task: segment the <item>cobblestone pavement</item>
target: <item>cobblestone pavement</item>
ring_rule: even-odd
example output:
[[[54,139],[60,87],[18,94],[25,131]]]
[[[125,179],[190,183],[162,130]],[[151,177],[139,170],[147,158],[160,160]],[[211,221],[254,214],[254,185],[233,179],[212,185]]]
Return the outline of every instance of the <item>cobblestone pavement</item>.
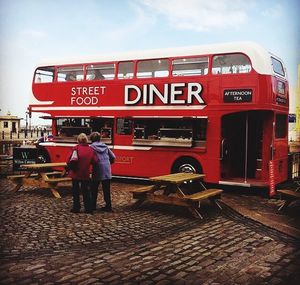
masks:
[[[299,284],[300,276],[300,246],[299,241],[238,215],[225,206],[221,212],[208,203],[203,205],[204,220],[193,219],[189,212],[181,207],[147,204],[135,209],[128,189],[139,185],[114,181],[112,187],[114,213],[103,213],[97,212],[93,215],[70,213],[71,203],[70,188],[61,189],[62,199],[54,199],[46,189],[22,188],[18,193],[12,193],[13,184],[5,179],[0,179],[0,201],[1,205],[0,216],[0,241],[1,255],[0,276],[1,284],[182,284]],[[99,202],[103,199],[100,195]]]

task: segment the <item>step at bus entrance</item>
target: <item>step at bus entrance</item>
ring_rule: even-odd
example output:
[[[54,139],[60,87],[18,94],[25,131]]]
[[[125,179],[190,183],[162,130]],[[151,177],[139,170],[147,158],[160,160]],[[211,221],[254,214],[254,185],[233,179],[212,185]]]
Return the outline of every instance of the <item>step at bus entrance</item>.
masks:
[[[248,112],[241,112],[223,116],[222,121],[222,135],[220,159],[221,159],[221,179],[220,183],[226,184],[248,186],[255,184],[260,184],[262,177],[263,141],[263,131],[267,121],[268,113],[261,111],[250,111]]]

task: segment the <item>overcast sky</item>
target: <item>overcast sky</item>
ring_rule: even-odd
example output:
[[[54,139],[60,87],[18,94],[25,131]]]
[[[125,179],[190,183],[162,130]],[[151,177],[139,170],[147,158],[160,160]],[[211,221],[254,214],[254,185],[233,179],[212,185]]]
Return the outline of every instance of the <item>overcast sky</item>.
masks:
[[[0,57],[0,115],[4,115],[9,111],[13,114],[24,118],[30,98],[32,77],[36,65],[44,59],[67,58],[98,55],[109,53],[124,51],[186,46],[237,41],[253,41],[260,44],[270,51],[283,59],[288,69],[291,91],[291,96],[295,96],[295,90],[297,82],[297,66],[300,62],[300,0],[138,0],[4,0],[0,0],[0,36],[1,40]],[[292,98],[291,112],[294,112],[296,98]],[[40,122],[37,115],[33,115],[33,123]]]

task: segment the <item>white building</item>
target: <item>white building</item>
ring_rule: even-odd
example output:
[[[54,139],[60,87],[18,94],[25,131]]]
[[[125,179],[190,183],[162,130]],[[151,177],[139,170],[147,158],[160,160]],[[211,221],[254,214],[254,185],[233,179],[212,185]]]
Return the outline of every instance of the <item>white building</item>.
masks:
[[[13,132],[14,133],[21,131],[20,122],[23,119],[16,116],[12,116],[9,111],[6,116],[0,116],[0,133],[4,132],[7,133]]]

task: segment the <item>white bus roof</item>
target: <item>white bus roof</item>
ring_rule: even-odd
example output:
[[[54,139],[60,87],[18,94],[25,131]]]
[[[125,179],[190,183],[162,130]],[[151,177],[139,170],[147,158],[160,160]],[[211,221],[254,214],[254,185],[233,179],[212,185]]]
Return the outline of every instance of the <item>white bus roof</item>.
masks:
[[[160,49],[136,51],[108,54],[104,54],[99,56],[71,58],[66,58],[54,60],[54,59],[41,62],[38,66],[51,66],[58,65],[81,64],[86,63],[107,62],[122,61],[137,60],[150,59],[176,57],[216,54],[233,53],[244,53],[250,58],[253,67],[259,74],[273,74],[271,59],[271,56],[279,60],[283,63],[281,59],[268,52],[265,48],[258,44],[253,42],[234,42],[232,43],[214,44],[206,45],[171,48],[164,48]]]

